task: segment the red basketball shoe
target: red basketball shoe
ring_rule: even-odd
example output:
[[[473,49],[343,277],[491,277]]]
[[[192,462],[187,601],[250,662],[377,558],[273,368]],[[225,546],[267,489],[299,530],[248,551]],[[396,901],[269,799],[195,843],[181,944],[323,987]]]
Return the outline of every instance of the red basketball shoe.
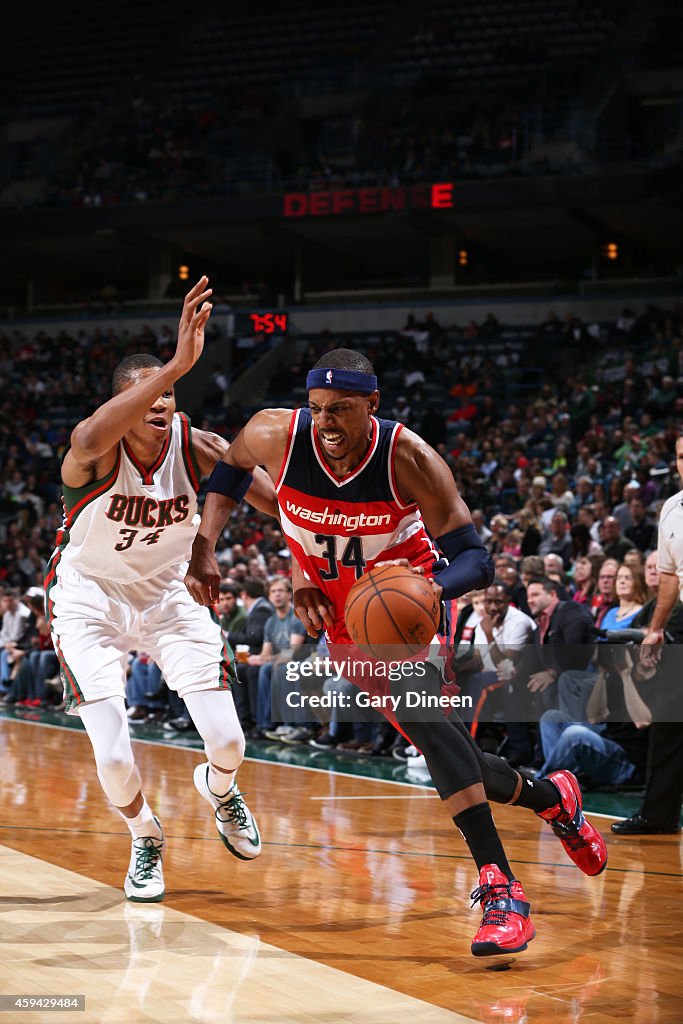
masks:
[[[538,812],[538,816],[547,821],[560,841],[571,860],[587,875],[594,876],[602,872],[607,865],[607,851],[605,842],[602,836],[585,818],[582,811],[582,794],[576,777],[568,770],[560,770],[550,774],[547,778],[558,789],[560,796],[560,802],[544,811]]]
[[[474,904],[479,901],[483,912],[481,925],[472,942],[471,949],[473,955],[479,957],[524,951],[537,933],[529,917],[530,907],[520,882],[516,881],[510,882],[494,863],[482,867],[479,878],[479,885],[470,896]]]

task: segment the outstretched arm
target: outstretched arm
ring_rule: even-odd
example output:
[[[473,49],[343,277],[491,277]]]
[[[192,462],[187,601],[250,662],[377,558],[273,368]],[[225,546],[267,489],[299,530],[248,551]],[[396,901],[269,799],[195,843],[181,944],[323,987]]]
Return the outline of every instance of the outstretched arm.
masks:
[[[111,454],[111,464],[113,465],[116,447],[121,439],[140,419],[160,395],[171,388],[174,383],[191,369],[202,353],[204,342],[204,330],[212,309],[207,300],[211,294],[207,277],[202,277],[186,296],[180,321],[176,351],[172,359],[155,373],[144,377],[103,404],[89,417],[78,424],[71,435],[71,446],[64,461],[64,474],[73,476],[72,487],[88,481],[78,479],[84,471],[103,461]]]

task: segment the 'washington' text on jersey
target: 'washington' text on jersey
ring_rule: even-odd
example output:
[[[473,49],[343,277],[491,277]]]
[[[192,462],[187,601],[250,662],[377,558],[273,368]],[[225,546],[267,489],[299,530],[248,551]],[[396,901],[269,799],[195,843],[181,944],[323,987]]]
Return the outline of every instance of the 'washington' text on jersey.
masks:
[[[351,532],[359,528],[373,527],[387,525],[392,521],[390,513],[382,515],[368,515],[362,511],[359,515],[350,516],[337,509],[332,510],[327,506],[322,510],[315,510],[296,505],[290,501],[286,501],[286,507],[293,519],[300,519],[324,525],[335,526],[342,525],[346,531]]]

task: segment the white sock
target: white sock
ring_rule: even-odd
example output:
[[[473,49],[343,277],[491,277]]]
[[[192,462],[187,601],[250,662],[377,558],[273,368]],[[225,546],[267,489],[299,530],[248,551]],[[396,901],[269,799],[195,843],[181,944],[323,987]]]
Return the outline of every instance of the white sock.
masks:
[[[218,797],[226,796],[232,785],[235,779],[236,769],[228,772],[218,770],[209,762],[208,779],[208,785],[212,794]]]
[[[129,829],[133,838],[152,837],[159,840],[163,837],[160,827],[155,819],[151,810],[145,799],[143,797],[143,804],[139,813],[134,817],[127,817],[121,814]]]

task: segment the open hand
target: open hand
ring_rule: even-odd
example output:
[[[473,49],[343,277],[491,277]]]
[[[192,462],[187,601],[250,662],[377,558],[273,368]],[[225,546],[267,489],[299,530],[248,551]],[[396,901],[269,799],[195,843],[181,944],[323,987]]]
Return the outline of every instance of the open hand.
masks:
[[[203,275],[198,282],[186,295],[179,324],[176,352],[172,361],[177,365],[181,375],[187,373],[195,364],[201,355],[204,347],[204,330],[212,309],[211,304],[206,301],[212,293],[212,289],[207,287],[209,279]]]

